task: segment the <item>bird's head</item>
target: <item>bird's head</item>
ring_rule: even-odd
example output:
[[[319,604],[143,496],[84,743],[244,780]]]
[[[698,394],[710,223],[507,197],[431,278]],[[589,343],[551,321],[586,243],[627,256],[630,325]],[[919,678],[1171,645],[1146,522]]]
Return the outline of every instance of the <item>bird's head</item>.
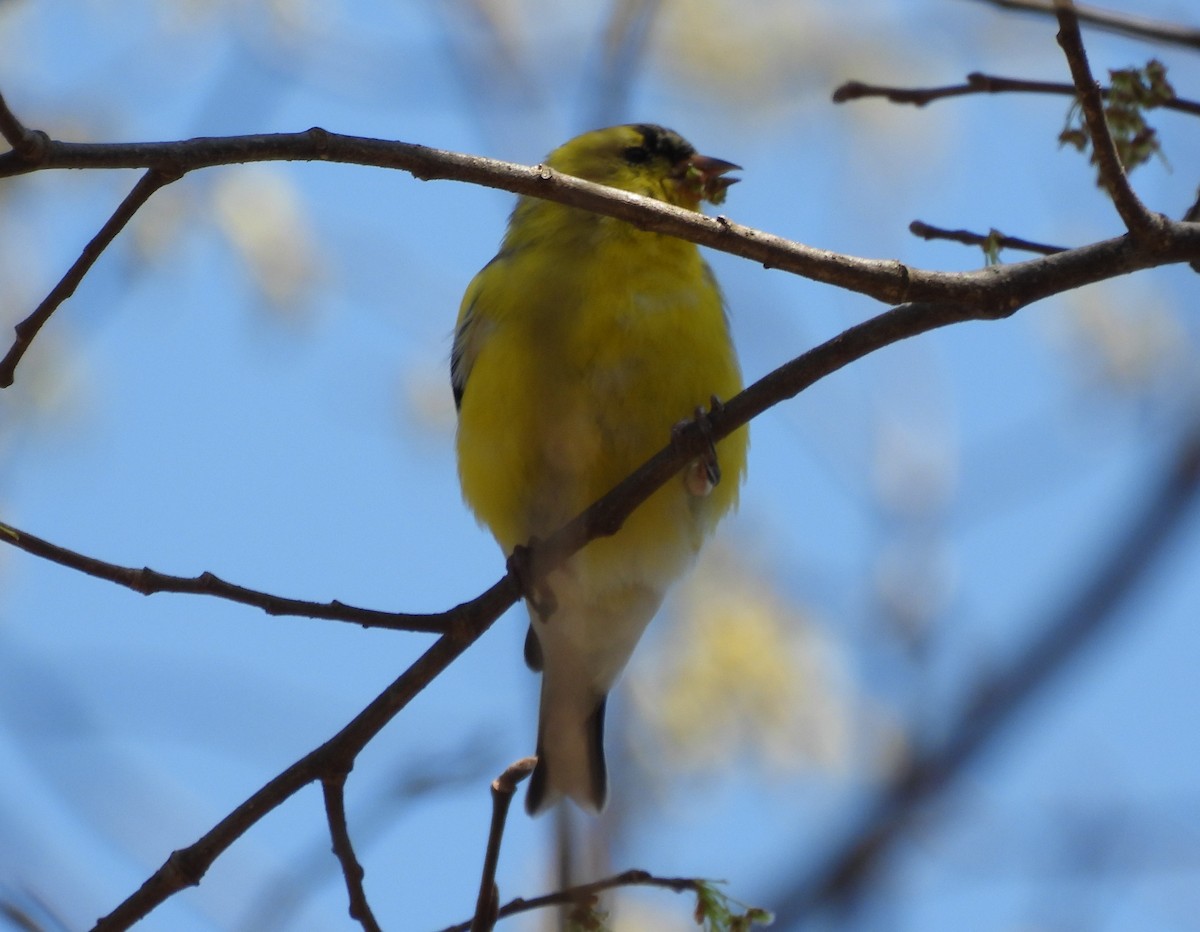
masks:
[[[740,179],[728,177],[727,173],[740,167],[730,162],[698,154],[693,146],[674,131],[652,124],[629,124],[592,131],[574,138],[553,151],[546,159],[546,164],[557,171],[694,210],[704,201],[722,204],[727,188]]]

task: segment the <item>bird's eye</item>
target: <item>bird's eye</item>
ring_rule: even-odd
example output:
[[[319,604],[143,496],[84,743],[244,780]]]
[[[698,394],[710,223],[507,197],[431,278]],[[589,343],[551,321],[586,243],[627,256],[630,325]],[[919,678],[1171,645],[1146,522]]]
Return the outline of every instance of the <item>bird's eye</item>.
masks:
[[[640,164],[646,162],[649,157],[649,153],[645,146],[632,146],[625,149],[623,154],[626,160],[635,164]]]

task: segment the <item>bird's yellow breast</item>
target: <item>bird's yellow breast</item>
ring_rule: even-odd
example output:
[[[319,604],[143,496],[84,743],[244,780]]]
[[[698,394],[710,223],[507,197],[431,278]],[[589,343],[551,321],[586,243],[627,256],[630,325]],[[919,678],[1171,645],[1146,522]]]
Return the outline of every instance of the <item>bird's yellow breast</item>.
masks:
[[[532,537],[548,535],[609,490],[668,442],[672,426],[708,404],[711,396],[728,399],[742,388],[719,292],[694,245],[588,215],[577,236],[507,249],[478,274],[467,294],[460,319],[470,358],[461,400],[458,439],[459,467],[465,499],[507,552]],[[603,576],[608,584],[672,579],[683,567],[722,514],[735,503],[746,457],[747,435],[743,429],[717,445],[724,480],[706,497],[691,496],[677,476],[642,505],[615,537],[593,542],[573,560],[572,571],[583,579]]]

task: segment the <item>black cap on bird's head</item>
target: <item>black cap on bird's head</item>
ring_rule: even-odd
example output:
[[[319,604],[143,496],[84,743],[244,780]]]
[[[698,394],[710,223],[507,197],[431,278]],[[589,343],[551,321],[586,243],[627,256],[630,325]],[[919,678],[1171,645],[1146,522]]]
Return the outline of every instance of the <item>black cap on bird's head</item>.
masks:
[[[693,146],[676,132],[656,124],[638,123],[610,127],[586,133],[571,140],[551,153],[546,161],[551,167],[572,175],[694,209],[704,200],[718,205],[724,200],[727,189],[738,180],[726,174],[740,167],[728,161],[698,154]]]
[[[665,159],[672,167],[671,176],[679,182],[682,188],[692,194],[697,202],[704,200],[714,204],[723,203],[727,189],[741,179],[726,176],[728,172],[741,169],[739,165],[720,159],[698,154],[693,146],[677,133],[656,124],[633,124],[631,128],[641,135],[642,144],[626,148],[624,155],[630,162],[645,161],[656,156]]]

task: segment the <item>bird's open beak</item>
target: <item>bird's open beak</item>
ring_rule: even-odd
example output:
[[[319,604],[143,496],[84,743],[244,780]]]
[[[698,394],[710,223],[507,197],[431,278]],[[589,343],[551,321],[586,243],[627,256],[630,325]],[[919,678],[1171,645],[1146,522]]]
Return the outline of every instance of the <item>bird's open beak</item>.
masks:
[[[740,170],[741,166],[721,159],[695,154],[685,161],[684,185],[696,194],[698,200],[706,200],[715,205],[720,204],[724,201],[727,189],[741,179],[726,177],[729,171]]]

